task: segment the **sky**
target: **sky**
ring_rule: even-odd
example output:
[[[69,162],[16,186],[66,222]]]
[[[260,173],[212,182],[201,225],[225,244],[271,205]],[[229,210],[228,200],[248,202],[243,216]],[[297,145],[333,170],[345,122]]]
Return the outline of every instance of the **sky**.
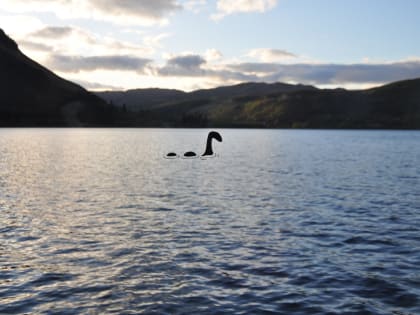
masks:
[[[181,89],[186,91],[247,82],[279,82],[309,84],[322,88],[341,87],[351,89],[367,88],[400,80],[420,77],[420,1],[415,0],[49,0],[0,0],[0,27],[15,40],[25,54],[65,78],[76,82],[90,90],[122,90],[153,87]]]

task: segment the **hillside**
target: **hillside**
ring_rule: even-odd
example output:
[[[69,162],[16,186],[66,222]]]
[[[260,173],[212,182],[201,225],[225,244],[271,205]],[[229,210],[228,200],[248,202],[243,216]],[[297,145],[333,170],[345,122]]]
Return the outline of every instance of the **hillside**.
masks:
[[[107,125],[112,123],[114,110],[110,107],[100,98],[77,85],[61,78],[24,55],[19,49],[17,44],[0,29],[0,126],[84,126]]]
[[[153,109],[156,106],[160,106],[163,104],[176,101],[176,100],[181,101],[180,100],[184,99],[187,93],[178,90],[166,89],[151,88],[149,89],[139,89],[124,91],[113,91],[97,92],[96,94],[108,102],[120,107],[126,106],[126,108],[132,111],[147,110]]]
[[[262,96],[295,91],[300,90],[312,90],[316,88],[302,85],[295,85],[280,83],[266,84],[268,83],[253,83],[249,82],[231,86],[224,86],[211,89],[207,89],[199,90],[188,93],[179,90],[151,88],[152,89],[138,89],[123,91],[111,91],[97,92],[96,94],[108,102],[112,103],[120,107],[124,105],[129,109],[133,111],[150,110],[173,105],[179,103],[195,101],[218,101],[237,97],[248,96]]]
[[[118,101],[130,99],[127,116],[126,123],[136,126],[207,127],[247,127],[270,128],[321,128],[394,129],[420,129],[420,79],[398,82],[368,90],[350,91],[343,89],[318,89],[311,86],[276,83],[272,84],[260,83],[245,83],[233,86],[223,87],[186,93],[175,91],[176,95],[169,96],[174,90],[152,90],[154,96],[160,93],[161,102],[157,102],[154,97],[148,96],[151,90],[139,90],[123,92],[116,92],[98,93],[106,99],[113,95],[121,97],[112,99],[119,106],[123,105]]]

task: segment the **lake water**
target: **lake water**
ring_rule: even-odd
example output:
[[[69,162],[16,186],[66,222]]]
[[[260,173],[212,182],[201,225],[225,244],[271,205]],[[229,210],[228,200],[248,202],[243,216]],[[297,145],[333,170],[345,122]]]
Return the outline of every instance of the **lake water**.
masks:
[[[324,314],[420,314],[420,132],[404,131],[220,130],[224,143],[213,143],[217,157],[209,159],[165,159],[164,155],[171,151],[181,154],[187,151],[203,152],[208,130],[134,129],[1,129],[0,134],[0,314]]]

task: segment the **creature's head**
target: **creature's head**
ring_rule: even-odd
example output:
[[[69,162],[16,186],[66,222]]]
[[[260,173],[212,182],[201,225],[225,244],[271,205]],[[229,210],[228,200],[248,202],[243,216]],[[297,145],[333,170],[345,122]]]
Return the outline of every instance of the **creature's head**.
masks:
[[[214,139],[220,142],[222,142],[222,138],[220,134],[218,132],[212,131],[211,131],[208,136],[209,139]]]

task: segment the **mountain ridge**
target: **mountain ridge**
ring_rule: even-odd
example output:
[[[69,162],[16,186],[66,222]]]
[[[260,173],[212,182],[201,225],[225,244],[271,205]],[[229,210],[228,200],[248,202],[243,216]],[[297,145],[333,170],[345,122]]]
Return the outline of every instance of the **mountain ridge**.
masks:
[[[159,108],[166,103],[170,104],[182,100],[187,100],[207,98],[223,98],[254,95],[264,95],[277,92],[278,93],[289,92],[293,90],[316,89],[314,86],[298,84],[296,85],[278,82],[273,83],[257,82],[245,82],[234,85],[226,86],[222,86],[206,89],[200,89],[189,92],[175,89],[152,88],[136,89],[130,89],[123,91],[107,91],[95,92],[95,94],[109,102],[113,102],[117,106],[125,105],[133,110],[146,110],[153,109],[153,105],[160,104]],[[160,102],[155,99],[150,102],[150,94],[155,94],[159,92]]]
[[[135,104],[136,98],[132,97],[127,107],[131,114],[131,121],[144,126],[185,127],[246,127],[269,128],[331,128],[370,129],[420,129],[420,79],[413,79],[386,84],[382,86],[363,90],[347,90],[342,88],[330,89],[321,89],[308,85],[294,85],[282,83],[257,83],[249,82],[231,86],[227,86],[189,92],[178,91],[178,98],[165,99],[164,101],[152,104],[145,102],[139,106]],[[129,90],[125,92],[109,92],[107,96],[117,93],[121,96],[120,102],[126,99],[122,96],[133,93]],[[135,94],[142,95],[141,99],[145,99],[149,89],[137,89]],[[115,106],[124,106],[117,101]],[[103,97],[102,93],[96,94]]]

